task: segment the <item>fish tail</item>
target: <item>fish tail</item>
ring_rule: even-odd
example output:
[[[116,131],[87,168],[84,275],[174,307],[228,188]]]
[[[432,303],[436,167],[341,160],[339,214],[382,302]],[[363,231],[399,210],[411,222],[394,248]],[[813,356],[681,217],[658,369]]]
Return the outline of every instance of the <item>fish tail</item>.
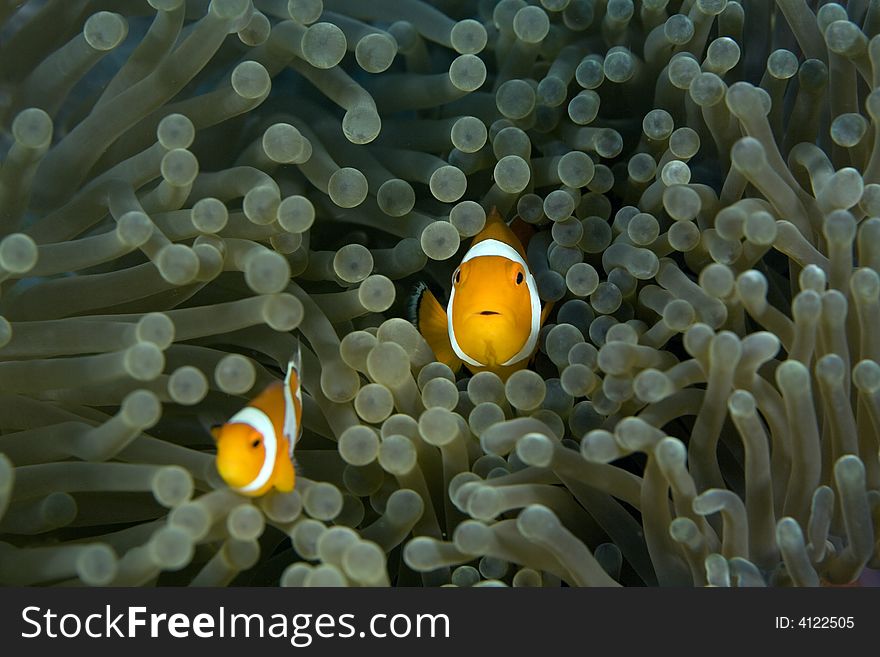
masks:
[[[424,283],[419,283],[410,301],[410,316],[412,323],[416,326],[431,348],[437,360],[446,364],[455,372],[461,367],[461,362],[454,352],[448,335],[447,314],[434,295]]]
[[[294,350],[287,363],[285,370],[284,385],[286,390],[288,389],[295,393],[295,389],[299,387],[301,383],[300,379],[302,370],[302,347],[298,338]]]
[[[297,340],[295,350],[287,364],[283,389],[285,407],[283,426],[283,432],[289,442],[289,453],[292,457],[294,444],[302,429],[301,425],[302,405],[301,378],[302,360],[301,343]]]

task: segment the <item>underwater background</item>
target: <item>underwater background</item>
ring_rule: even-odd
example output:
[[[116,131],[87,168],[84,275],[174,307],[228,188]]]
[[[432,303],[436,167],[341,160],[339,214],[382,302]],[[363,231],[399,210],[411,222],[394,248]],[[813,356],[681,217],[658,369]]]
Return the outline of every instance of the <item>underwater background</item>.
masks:
[[[0,585],[18,585],[561,586],[810,586],[876,582],[880,552],[880,1],[767,0],[0,0]],[[420,282],[447,295],[452,273],[492,208],[535,226],[527,254],[542,300],[554,303],[532,367],[508,377],[452,371],[435,358],[409,317],[413,294]],[[301,344],[304,411],[295,491],[250,498],[231,492],[218,475],[209,427],[224,422],[282,373]]]

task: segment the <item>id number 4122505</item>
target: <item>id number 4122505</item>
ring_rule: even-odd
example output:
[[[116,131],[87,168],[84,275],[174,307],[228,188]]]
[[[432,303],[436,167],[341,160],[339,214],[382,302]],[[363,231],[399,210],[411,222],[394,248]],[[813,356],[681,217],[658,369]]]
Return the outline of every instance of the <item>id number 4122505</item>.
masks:
[[[775,619],[775,629],[850,629],[854,628],[854,616],[841,617],[827,616],[806,616],[798,618],[782,616],[777,616]]]

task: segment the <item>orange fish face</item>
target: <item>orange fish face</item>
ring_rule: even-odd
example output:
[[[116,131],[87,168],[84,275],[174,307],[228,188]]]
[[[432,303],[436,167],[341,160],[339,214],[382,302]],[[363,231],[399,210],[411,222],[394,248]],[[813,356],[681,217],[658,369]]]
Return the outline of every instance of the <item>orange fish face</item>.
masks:
[[[411,319],[434,353],[435,357],[456,372],[464,365],[473,373],[486,370],[494,372],[504,380],[515,371],[526,367],[537,349],[539,332],[553,304],[542,305],[535,278],[529,271],[525,248],[516,231],[506,224],[494,207],[488,214],[484,228],[475,236],[454,275],[448,303],[444,308],[423,283],[417,288],[410,304]],[[527,243],[529,235],[522,231]]]
[[[217,469],[224,481],[232,488],[240,489],[254,481],[261,469],[266,457],[266,451],[262,434],[249,425],[241,423],[228,423],[211,431],[217,443]]]
[[[453,274],[454,303],[451,303],[450,328],[461,349],[473,359],[491,367],[505,362],[519,352],[528,339],[531,331],[532,302],[526,279],[527,274],[521,264],[501,256],[480,256],[464,262]]]

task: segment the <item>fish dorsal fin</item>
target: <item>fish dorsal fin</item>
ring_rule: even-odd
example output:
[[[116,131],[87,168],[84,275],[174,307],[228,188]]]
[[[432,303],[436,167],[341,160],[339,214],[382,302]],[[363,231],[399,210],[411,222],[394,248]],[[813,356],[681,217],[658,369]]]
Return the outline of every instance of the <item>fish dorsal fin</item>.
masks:
[[[541,301],[538,293],[536,281],[529,268],[524,256],[510,245],[502,241],[494,239],[484,239],[474,244],[463,257],[462,264],[478,257],[491,256],[504,258],[520,265],[525,273],[525,281],[529,292],[530,304],[530,332],[521,350],[501,365],[509,366],[531,355],[537,345],[542,319]],[[455,294],[455,286],[452,287],[447,308],[447,314],[448,332],[452,348],[460,359],[469,364],[478,367],[484,367],[487,365],[468,356],[461,348],[456,338],[452,319]]]
[[[532,224],[528,223],[518,216],[513,219],[509,225],[510,229],[521,243],[524,252],[528,253],[528,246],[532,238],[537,232],[536,227]]]
[[[270,418],[265,412],[252,406],[246,406],[232,417],[229,421],[230,424],[236,423],[250,426],[262,436],[265,452],[264,460],[260,470],[255,478],[248,484],[238,489],[244,492],[253,492],[263,487],[269,480],[274,470],[277,453],[278,442],[274,426]]]
[[[526,253],[520,240],[510,227],[505,222],[497,210],[493,207],[486,219],[486,222],[483,228],[473,239],[471,243],[471,248],[485,240],[496,240],[504,243],[513,248],[525,261]]]

